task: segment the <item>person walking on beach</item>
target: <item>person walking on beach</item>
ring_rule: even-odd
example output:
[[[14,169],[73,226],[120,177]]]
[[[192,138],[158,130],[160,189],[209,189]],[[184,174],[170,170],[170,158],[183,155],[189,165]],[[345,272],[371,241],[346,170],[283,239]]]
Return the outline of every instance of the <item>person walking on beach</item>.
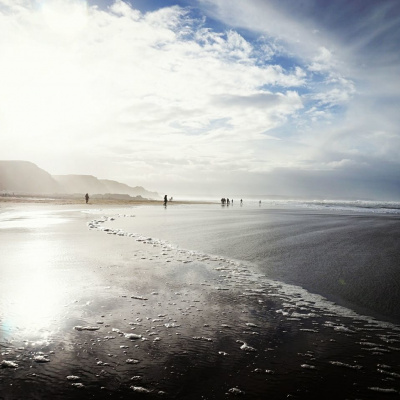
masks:
[[[168,199],[166,194],[164,197],[164,206],[167,206]]]
[[[88,204],[89,198],[89,196],[87,192],[85,195],[86,204]]]

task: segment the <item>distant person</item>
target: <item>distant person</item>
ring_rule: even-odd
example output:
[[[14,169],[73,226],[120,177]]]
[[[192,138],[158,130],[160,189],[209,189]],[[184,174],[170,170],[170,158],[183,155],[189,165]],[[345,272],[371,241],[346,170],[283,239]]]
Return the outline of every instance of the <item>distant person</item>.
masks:
[[[261,206],[261,199],[259,202],[259,206]]]
[[[166,194],[164,197],[164,206],[167,206],[168,199]]]
[[[227,200],[227,205],[230,205],[230,201],[228,197],[227,199],[226,202]]]
[[[241,206],[243,204],[243,200],[241,198],[240,203]]]
[[[170,197],[169,201],[173,201],[173,197]]]
[[[89,198],[89,196],[87,192],[85,195],[86,204],[88,204]]]

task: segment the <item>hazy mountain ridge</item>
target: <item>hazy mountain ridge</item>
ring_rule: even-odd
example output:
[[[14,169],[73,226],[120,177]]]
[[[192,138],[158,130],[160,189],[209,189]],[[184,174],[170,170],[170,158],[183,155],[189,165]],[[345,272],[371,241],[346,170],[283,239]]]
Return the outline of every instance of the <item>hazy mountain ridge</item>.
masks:
[[[134,194],[135,196],[140,195],[143,197],[149,196],[153,198],[160,198],[159,194],[156,192],[150,192],[145,189],[141,186],[132,187],[126,184],[118,182],[119,181],[101,179],[100,182],[104,184],[107,188],[107,193]]]
[[[155,192],[151,192],[139,186],[134,187],[112,180],[99,179],[91,175],[53,175],[53,176],[33,163],[28,161],[0,160],[0,191],[9,193],[11,192],[23,194],[81,194],[88,193],[92,195],[96,194],[103,195],[121,194],[128,195],[133,197],[138,196],[145,198],[157,199],[161,197]]]
[[[30,162],[26,161],[8,161],[0,160],[0,191],[8,192],[27,193],[41,194],[50,193],[66,193],[59,184],[49,173]]]

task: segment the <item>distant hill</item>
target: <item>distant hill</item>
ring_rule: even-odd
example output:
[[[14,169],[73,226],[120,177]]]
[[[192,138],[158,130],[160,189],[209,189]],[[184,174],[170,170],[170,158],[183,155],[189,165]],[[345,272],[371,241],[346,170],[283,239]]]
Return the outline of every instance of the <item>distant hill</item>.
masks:
[[[131,187],[125,184],[116,181],[110,180],[100,180],[107,188],[107,193],[115,193],[128,194],[132,196],[139,196],[156,199],[160,197],[157,192],[150,192],[140,186]]]
[[[67,193],[73,194],[78,193],[105,194],[124,194],[132,196],[132,197],[141,196],[145,198],[158,199],[160,196],[155,192],[151,192],[139,186],[134,187],[112,180],[102,180],[90,175],[54,175],[55,180],[64,188]]]
[[[22,194],[81,194],[88,193],[91,195],[128,195],[133,197],[140,196],[144,198],[155,199],[161,198],[156,192],[151,192],[139,186],[134,187],[112,180],[103,180],[91,175],[51,175],[31,162],[23,161],[0,161],[0,191],[9,193],[12,192]]]
[[[97,178],[91,175],[54,175],[53,177],[59,184],[63,188],[65,192],[70,194],[81,193],[98,193],[100,194],[105,193],[105,188]]]
[[[42,194],[49,193],[66,193],[55,179],[47,172],[28,161],[6,161],[0,160],[0,191],[7,192]]]

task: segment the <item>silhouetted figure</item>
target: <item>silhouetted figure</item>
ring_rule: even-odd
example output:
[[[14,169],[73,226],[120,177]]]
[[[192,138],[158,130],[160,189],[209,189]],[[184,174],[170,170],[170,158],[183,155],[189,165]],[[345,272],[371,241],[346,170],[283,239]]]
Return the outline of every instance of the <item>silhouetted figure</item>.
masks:
[[[242,198],[240,201],[240,205],[242,206],[243,202]]]
[[[261,199],[259,202],[259,206],[261,206]]]
[[[225,205],[226,199],[225,198],[221,198],[221,204],[224,205]]]
[[[87,192],[85,195],[86,204],[87,204],[89,200],[89,196]]]
[[[227,200],[227,205],[230,205],[230,201],[228,197]]]
[[[164,206],[167,206],[168,199],[166,194],[164,197]]]

